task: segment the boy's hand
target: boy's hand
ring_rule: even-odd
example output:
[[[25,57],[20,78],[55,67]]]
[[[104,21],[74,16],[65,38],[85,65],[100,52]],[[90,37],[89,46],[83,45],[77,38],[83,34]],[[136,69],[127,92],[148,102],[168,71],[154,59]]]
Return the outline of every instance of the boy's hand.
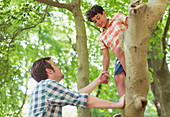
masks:
[[[109,73],[107,72],[104,72],[100,73],[100,74],[97,79],[98,79],[99,84],[103,84],[101,83],[105,84],[108,84],[109,80]]]
[[[123,95],[119,100],[119,104],[120,108],[118,109],[123,109],[123,108],[125,104],[125,95]]]

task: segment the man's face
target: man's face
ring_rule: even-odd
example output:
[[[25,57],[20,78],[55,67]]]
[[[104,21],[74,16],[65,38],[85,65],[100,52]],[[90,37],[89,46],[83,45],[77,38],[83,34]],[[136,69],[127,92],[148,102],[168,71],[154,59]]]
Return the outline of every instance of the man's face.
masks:
[[[103,28],[106,26],[107,22],[106,14],[104,11],[102,16],[102,14],[98,13],[93,17],[91,19],[95,24],[97,26]]]
[[[65,77],[64,76],[61,71],[61,67],[55,65],[55,62],[51,61],[52,60],[47,60],[48,63],[50,63],[54,70],[55,71],[51,71],[53,72],[53,76],[55,80],[59,82],[61,80]]]

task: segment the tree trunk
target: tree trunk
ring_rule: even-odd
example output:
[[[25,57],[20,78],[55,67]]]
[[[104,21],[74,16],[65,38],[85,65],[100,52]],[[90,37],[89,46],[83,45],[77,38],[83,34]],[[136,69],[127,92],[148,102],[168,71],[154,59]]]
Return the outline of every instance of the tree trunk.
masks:
[[[156,89],[156,94],[160,103],[161,109],[161,117],[170,117],[170,97],[169,99],[170,95],[170,74],[168,70],[168,67],[167,69],[165,64],[164,66],[166,67],[159,70],[155,72],[157,73],[153,73],[154,80],[154,84]]]
[[[84,87],[89,84],[89,65],[88,58],[87,41],[86,32],[85,28],[84,21],[80,7],[81,0],[72,0],[70,4],[64,4],[57,2],[45,0],[35,0],[55,7],[62,8],[64,8],[72,12],[74,16],[75,20],[76,30],[76,49],[78,56],[78,89],[80,89]],[[84,109],[78,109],[78,116],[81,117],[90,117],[91,115],[90,107],[89,109],[88,107]]]
[[[162,51],[158,51],[158,50],[153,47],[152,51],[149,52],[150,58],[151,67],[153,68],[152,75],[154,79],[154,84],[156,97],[158,98],[161,108],[161,117],[170,117],[170,97],[170,73],[168,68],[168,64],[166,62],[166,36],[169,29],[170,21],[170,14],[169,14],[164,31],[162,38],[160,41],[160,45],[159,45]],[[159,56],[157,55],[161,52],[165,55],[164,56],[162,59],[156,59],[155,56]],[[169,10],[170,12],[170,9]]]
[[[158,117],[161,117],[161,110],[160,103],[156,94],[156,90],[155,92],[156,88],[155,90],[155,85],[153,81],[151,84],[151,89],[153,93],[154,97],[153,101],[156,107],[157,111],[157,113]]]
[[[124,51],[126,59],[126,69],[127,67],[126,76],[126,88],[125,107],[122,113],[122,117],[142,117],[144,116],[144,112],[147,102],[147,97],[150,83],[149,78],[149,76],[147,64],[147,51],[148,45],[151,35],[153,29],[156,24],[160,19],[164,13],[165,10],[168,4],[168,0],[156,0],[152,1],[152,0],[147,3],[139,3],[139,1],[130,4],[129,7],[129,22],[128,29],[120,35],[119,39],[121,44],[121,46]]]
[[[89,84],[89,65],[88,58],[87,41],[86,32],[85,28],[84,21],[80,7],[80,0],[73,0],[73,9],[72,11],[75,19],[76,29],[76,48],[78,55],[78,89],[80,89],[84,87]],[[78,111],[78,117],[91,117],[91,113],[90,108],[86,107],[85,109],[79,108]]]

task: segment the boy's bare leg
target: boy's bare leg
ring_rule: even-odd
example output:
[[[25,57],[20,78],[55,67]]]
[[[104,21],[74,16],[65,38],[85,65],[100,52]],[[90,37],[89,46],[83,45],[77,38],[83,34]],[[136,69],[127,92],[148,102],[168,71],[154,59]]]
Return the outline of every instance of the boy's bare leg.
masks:
[[[119,60],[125,72],[126,72],[126,68],[125,57],[124,53],[119,44],[115,49],[114,51],[115,55]]]
[[[124,53],[122,53],[123,54],[118,58],[125,72],[126,72],[126,68],[125,57]],[[124,51],[121,49],[122,52]]]
[[[123,71],[121,72],[115,76],[115,81],[118,93],[120,97],[124,95],[125,93],[125,72]]]

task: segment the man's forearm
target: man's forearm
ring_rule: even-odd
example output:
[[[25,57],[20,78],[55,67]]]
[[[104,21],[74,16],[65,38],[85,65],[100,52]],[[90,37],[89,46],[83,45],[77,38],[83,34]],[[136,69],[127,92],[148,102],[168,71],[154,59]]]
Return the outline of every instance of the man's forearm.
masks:
[[[88,107],[99,108],[115,108],[119,109],[123,107],[122,106],[119,102],[113,102],[101,99],[93,96],[89,95],[87,101],[87,105]]]
[[[94,88],[99,85],[99,83],[96,78],[95,80],[85,87],[79,90],[78,92],[83,93],[89,93],[87,94],[91,93]]]

